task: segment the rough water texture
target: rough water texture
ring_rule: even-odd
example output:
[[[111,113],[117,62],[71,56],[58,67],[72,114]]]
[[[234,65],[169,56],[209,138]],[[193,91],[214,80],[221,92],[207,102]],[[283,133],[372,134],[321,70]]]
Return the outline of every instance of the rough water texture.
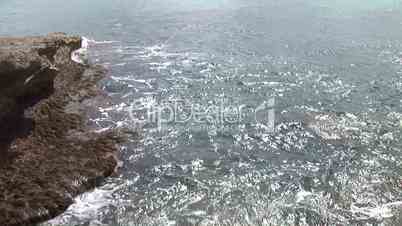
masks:
[[[402,126],[402,7],[401,1],[389,0],[191,0],[104,0],[92,1],[72,0],[63,4],[58,1],[44,0],[31,1],[16,0],[0,2],[0,35],[25,35],[43,33],[59,30],[76,33],[97,41],[91,42],[88,49],[89,60],[106,66],[110,75],[102,82],[103,88],[111,98],[112,106],[100,108],[101,113],[90,120],[102,128],[142,125],[140,141],[134,139],[123,145],[120,158],[124,163],[118,176],[106,179],[102,186],[77,197],[67,211],[42,225],[62,226],[144,226],[188,225],[267,226],[298,225],[393,226],[402,225]],[[154,123],[147,121],[147,108],[163,107],[176,100],[183,101],[183,108],[178,109],[179,116],[187,116],[189,111],[186,107],[192,104],[211,110],[223,103],[227,106],[244,106],[256,107],[271,98],[275,98],[275,133],[266,132],[264,124],[246,119],[237,123],[198,123],[193,120],[183,123],[164,123],[160,132]]]
[[[86,190],[93,187],[103,178],[112,174],[116,166],[116,137],[113,132],[97,133],[91,132],[85,115],[91,111],[89,104],[102,103],[106,100],[94,102],[94,97],[100,94],[96,84],[104,75],[104,71],[101,67],[80,65],[70,59],[71,52],[81,47],[81,37],[69,37],[59,33],[41,37],[15,38],[0,38],[0,123],[0,226],[30,225],[53,217],[64,211],[73,201],[73,197]]]

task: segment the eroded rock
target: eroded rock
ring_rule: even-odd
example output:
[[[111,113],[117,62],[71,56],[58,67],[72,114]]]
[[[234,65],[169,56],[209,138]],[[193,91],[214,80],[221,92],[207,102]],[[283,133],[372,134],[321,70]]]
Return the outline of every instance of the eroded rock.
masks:
[[[112,175],[117,164],[117,146],[118,139],[114,132],[95,133],[90,131],[87,125],[86,113],[93,110],[94,106],[87,106],[82,102],[95,97],[99,97],[99,90],[95,84],[105,75],[103,68],[92,66],[84,66],[71,61],[71,53],[81,47],[81,37],[69,37],[60,33],[56,33],[43,37],[13,38],[0,38],[0,182],[0,225],[5,226],[30,225],[49,219],[63,212],[73,201],[73,197],[86,190],[93,187],[103,178]]]

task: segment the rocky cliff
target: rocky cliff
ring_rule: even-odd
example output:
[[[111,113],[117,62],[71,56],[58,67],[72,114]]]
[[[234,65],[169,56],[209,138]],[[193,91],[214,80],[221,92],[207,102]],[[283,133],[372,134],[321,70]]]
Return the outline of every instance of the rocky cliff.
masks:
[[[97,133],[89,131],[87,113],[94,109],[94,99],[99,99],[100,94],[96,84],[105,74],[102,68],[94,66],[85,66],[71,61],[71,53],[81,47],[81,37],[70,37],[59,33],[41,37],[13,38],[0,38],[0,223],[3,226],[31,225],[53,217],[64,211],[73,201],[74,196],[94,186],[103,178],[112,174],[117,164],[116,157],[117,149],[116,145],[119,140],[113,132]]]

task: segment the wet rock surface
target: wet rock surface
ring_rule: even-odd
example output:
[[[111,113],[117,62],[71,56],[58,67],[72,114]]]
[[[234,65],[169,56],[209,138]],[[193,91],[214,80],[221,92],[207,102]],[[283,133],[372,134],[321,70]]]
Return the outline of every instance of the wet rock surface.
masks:
[[[0,38],[0,185],[0,225],[5,226],[30,225],[49,219],[61,213],[73,202],[73,198],[80,193],[95,186],[102,178],[112,175],[117,165],[116,157],[118,138],[115,132],[96,133],[90,130],[87,114],[94,112],[96,107],[87,103],[99,103],[102,98],[96,84],[105,74],[103,68],[95,66],[86,66],[75,63],[71,59],[71,53],[81,47],[81,37],[70,37],[60,33],[40,37],[14,38]],[[89,101],[96,98],[97,101]]]

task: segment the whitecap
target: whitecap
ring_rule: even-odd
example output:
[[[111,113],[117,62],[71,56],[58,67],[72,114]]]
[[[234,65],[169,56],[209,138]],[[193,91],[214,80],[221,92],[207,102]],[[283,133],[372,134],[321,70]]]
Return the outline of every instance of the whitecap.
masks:
[[[116,41],[96,41],[92,39],[89,39],[85,37],[82,37],[81,46],[82,47],[72,52],[71,56],[71,60],[72,60],[77,63],[82,64],[88,64],[88,49],[92,46],[98,45],[101,44],[110,44],[118,42]]]
[[[397,201],[399,202],[393,202],[378,206],[372,208],[368,207],[358,207],[354,204],[351,205],[351,212],[354,214],[363,215],[366,217],[360,217],[360,219],[366,219],[364,218],[370,219],[374,219],[381,220],[393,217],[392,208],[398,207],[402,207],[402,201]]]

